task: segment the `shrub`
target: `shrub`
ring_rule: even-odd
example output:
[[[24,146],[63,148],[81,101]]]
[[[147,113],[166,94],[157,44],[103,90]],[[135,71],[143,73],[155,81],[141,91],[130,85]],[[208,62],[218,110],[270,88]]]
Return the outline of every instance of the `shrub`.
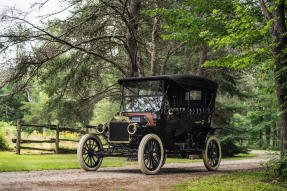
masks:
[[[287,181],[287,154],[286,154],[282,157],[278,156],[277,152],[274,156],[272,156],[270,160],[265,163],[266,169],[267,167],[266,175],[273,178],[278,178],[282,181]]]
[[[237,154],[242,153],[248,153],[248,150],[246,146],[240,146],[236,145],[233,141],[229,140],[223,140],[221,143],[222,152],[222,156],[225,157],[231,157]]]
[[[9,149],[8,144],[5,138],[4,134],[0,129],[0,150],[8,150]]]

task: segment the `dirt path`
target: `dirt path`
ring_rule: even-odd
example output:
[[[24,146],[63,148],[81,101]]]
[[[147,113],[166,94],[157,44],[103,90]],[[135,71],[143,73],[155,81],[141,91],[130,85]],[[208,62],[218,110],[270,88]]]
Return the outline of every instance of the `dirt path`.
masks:
[[[0,190],[70,190],[119,190],[122,188],[126,190],[157,190],[167,188],[173,184],[180,182],[189,180],[192,177],[198,177],[210,175],[256,169],[262,167],[259,163],[267,160],[268,154],[263,151],[253,151],[253,153],[257,154],[257,157],[249,159],[239,160],[223,160],[218,171],[214,172],[208,172],[202,163],[186,163],[166,164],[157,175],[148,176],[141,173],[137,166],[115,167],[100,168],[97,172],[86,172],[80,169],[62,170],[49,170],[41,171],[19,172],[6,172],[0,173]]]

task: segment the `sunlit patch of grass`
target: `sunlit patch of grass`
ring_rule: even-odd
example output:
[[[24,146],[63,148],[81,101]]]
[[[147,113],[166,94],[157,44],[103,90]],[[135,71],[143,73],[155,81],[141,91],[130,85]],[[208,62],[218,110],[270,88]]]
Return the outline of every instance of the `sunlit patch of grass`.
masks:
[[[16,155],[15,153],[9,152],[0,152],[0,171],[19,171],[40,170],[62,169],[65,169],[80,168],[75,154],[67,154],[63,155],[59,154],[31,155]]]
[[[203,191],[201,190],[208,191],[229,191],[233,190],[240,191],[282,191],[287,189],[277,184],[272,183],[272,181],[266,181],[265,179],[264,172],[260,171],[255,172],[245,172],[235,173],[223,175],[217,175],[205,177],[196,177],[191,179],[190,181],[174,185],[174,187],[170,190],[181,191]]]
[[[80,168],[77,158],[76,154],[54,154],[32,155],[17,155],[12,152],[0,152],[0,172],[7,171],[19,171],[42,170],[65,169],[76,169]],[[128,165],[137,165],[137,161],[133,161],[131,162],[126,160],[126,158],[120,157],[121,158],[115,157],[108,157],[103,160],[101,167],[116,167]]]
[[[258,155],[251,153],[239,153],[241,154],[237,154],[232,157],[229,157],[223,159],[225,160],[241,160],[245,159],[252,158],[256,157]]]
[[[184,159],[178,158],[167,158],[166,161],[166,163],[187,163],[198,162],[202,162],[202,159],[191,159],[193,160],[182,158]]]

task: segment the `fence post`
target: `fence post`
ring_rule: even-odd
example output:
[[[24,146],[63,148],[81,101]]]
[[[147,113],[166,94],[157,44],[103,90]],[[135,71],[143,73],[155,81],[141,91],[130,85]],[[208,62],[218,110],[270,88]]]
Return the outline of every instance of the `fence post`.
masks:
[[[58,155],[59,151],[59,125],[57,125],[56,128],[56,136],[55,147],[55,151]]]
[[[21,135],[21,121],[19,120],[17,120],[17,132],[16,147],[16,154],[20,155],[20,149]]]

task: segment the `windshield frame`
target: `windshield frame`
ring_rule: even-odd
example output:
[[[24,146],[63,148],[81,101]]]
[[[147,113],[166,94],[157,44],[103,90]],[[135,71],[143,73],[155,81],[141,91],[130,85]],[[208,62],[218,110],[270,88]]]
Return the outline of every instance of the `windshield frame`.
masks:
[[[127,81],[130,82],[146,82],[155,81],[159,81],[161,86],[162,86],[162,91],[161,89],[160,94],[141,95],[128,95],[126,96],[124,95],[125,91],[125,86],[126,82],[124,82],[122,83],[120,88],[121,90],[121,96],[120,111],[124,113],[148,113],[145,111],[125,111],[124,106],[124,99],[130,97],[140,98],[143,97],[157,97],[162,96],[162,100],[161,102],[159,112],[162,108],[163,102],[165,100],[163,100],[165,96],[164,90],[165,84],[164,85],[165,81],[163,80],[144,80],[140,81]],[[140,88],[139,86],[138,89]],[[153,112],[155,112],[154,110]]]

